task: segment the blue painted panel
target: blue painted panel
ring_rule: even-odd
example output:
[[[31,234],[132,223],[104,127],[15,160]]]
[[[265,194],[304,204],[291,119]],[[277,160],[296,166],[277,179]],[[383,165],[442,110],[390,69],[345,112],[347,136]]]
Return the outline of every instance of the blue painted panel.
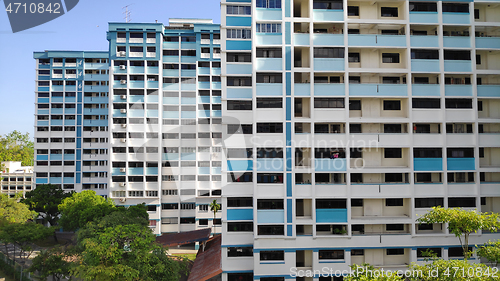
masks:
[[[292,32],[291,23],[289,22],[285,22],[285,44],[290,45],[291,43],[291,35],[292,37],[291,32]]]
[[[281,71],[282,69],[282,58],[257,58],[256,61],[256,70],[259,71]],[[251,73],[251,72],[252,71],[248,72]],[[229,71],[228,74],[230,74]]]
[[[62,178],[60,177],[49,177],[49,183],[52,184],[61,184],[62,182]]]
[[[461,48],[470,48],[471,44],[471,37],[467,36],[443,36],[443,43],[444,47]]]
[[[286,99],[286,121],[291,121],[291,116],[292,106],[291,99],[292,98],[288,97]]]
[[[181,77],[196,77],[196,70],[190,70],[184,69],[186,70],[181,70]]]
[[[50,103],[49,98],[38,98],[38,101],[36,102],[41,103],[49,103],[49,101]]]
[[[284,223],[284,210],[280,209],[282,210],[257,210],[257,223],[261,224],[262,223]]]
[[[211,171],[213,175],[214,174],[221,174],[221,167],[212,167]]]
[[[62,103],[64,98],[62,97],[52,97],[51,100],[52,98],[52,103]]]
[[[75,160],[75,154],[64,154],[63,160]]]
[[[287,173],[286,176],[287,176],[286,180],[287,178],[287,197],[291,197],[293,195],[292,188],[293,184],[292,179],[292,175],[291,173]]]
[[[447,72],[471,72],[472,68],[472,65],[470,60],[445,60],[444,63],[444,71]]]
[[[253,209],[228,209],[226,210],[227,216],[227,220],[233,221],[246,220],[253,220]]]
[[[368,34],[349,34],[348,37],[348,42],[349,46],[385,46],[398,47],[402,47],[406,46],[406,35],[390,35]]]
[[[177,111],[163,111],[163,118],[179,118],[179,112]]]
[[[212,89],[219,90],[221,89],[221,82],[211,82],[212,88]]]
[[[256,166],[257,171],[283,171],[284,162],[283,158],[272,158],[268,159],[260,158],[256,161],[257,167]]]
[[[156,167],[146,167],[145,170],[145,175],[158,175],[158,168]]]
[[[43,81],[50,80],[50,76],[46,75],[48,76],[40,76],[42,75],[38,76],[38,80]]]
[[[84,108],[83,110],[83,114],[86,115],[107,115],[108,113],[108,109],[102,108]]]
[[[411,47],[434,47],[438,48],[439,46],[439,41],[438,36],[430,35],[425,36],[421,35],[411,35],[410,38],[410,43]]]
[[[408,96],[407,89],[407,84],[349,84],[349,95],[352,96]]]
[[[197,59],[197,57],[191,56],[181,56],[181,62],[184,63],[196,63]]]
[[[62,126],[63,124],[63,120],[51,120],[50,124],[52,125],[50,126]]]
[[[327,158],[323,159],[315,159],[315,170],[318,171],[346,171],[346,159],[344,158],[330,159]]]
[[[107,104],[108,102],[108,98],[106,97],[84,97],[84,103],[91,103],[95,104],[100,103]],[[108,90],[104,91],[107,92],[107,91]]]
[[[291,72],[287,72],[286,75],[286,95],[289,96],[291,95],[292,87],[292,83]]]
[[[199,103],[210,103],[210,97],[208,96],[200,96],[198,97]]]
[[[478,85],[477,88],[477,96],[480,97],[500,97],[500,85]]]
[[[129,175],[143,175],[144,173],[144,168],[140,167],[138,168],[128,168],[127,172],[128,172]]]
[[[66,113],[64,114],[74,114],[76,113],[76,109],[74,108],[65,108],[64,112]]]
[[[158,117],[159,115],[159,114],[158,110],[146,110],[146,117]]]
[[[310,45],[309,42],[309,34],[307,33],[295,33],[294,36],[294,45],[302,45],[302,46],[306,45]]]
[[[112,168],[112,175],[126,175],[126,174],[125,172],[121,172],[120,169],[121,168]]]
[[[226,49],[229,50],[251,50],[252,48],[252,41],[248,40],[227,40],[226,43]]]
[[[212,75],[221,75],[221,68],[212,68]]]
[[[129,69],[129,73],[134,74],[143,74],[145,71],[145,67],[143,66],[130,66]]]
[[[48,161],[48,157],[50,156],[47,155],[37,155],[36,160],[39,161]]]
[[[444,12],[442,13],[443,23],[460,24],[469,24],[470,22],[470,14],[468,13],[448,13]]]
[[[291,146],[292,144],[292,129],[291,122],[287,122],[286,125],[286,146]]]
[[[316,209],[316,222],[321,223],[328,223],[326,222],[334,223],[347,222],[347,209]]]
[[[410,12],[410,23],[438,23],[438,13],[436,12]]]
[[[414,158],[414,171],[442,171],[443,159],[441,158]]]
[[[291,0],[285,0],[285,17],[291,17]]]
[[[50,114],[61,114],[63,113],[63,109],[61,108],[51,108],[50,112],[52,113]]]
[[[292,171],[292,148],[288,147],[286,149],[286,170],[288,171]],[[291,183],[291,179],[290,177],[290,181]],[[291,173],[290,176],[291,178]]]
[[[281,45],[282,43],[282,35],[280,34],[263,34],[261,33],[256,35],[255,41],[257,45]]]
[[[68,103],[75,103],[76,101],[76,97],[65,97],[65,102]]]
[[[421,59],[412,59],[411,62],[411,70],[415,72],[440,72],[440,64],[439,60]]]
[[[196,49],[196,43],[192,42],[181,42],[181,49]]]
[[[159,101],[158,95],[147,95],[146,97],[146,101],[150,103],[158,103]]]
[[[316,33],[314,34],[313,35],[313,45],[318,46],[343,46],[344,44],[344,35],[342,34],[322,34]]]
[[[210,89],[210,82],[198,82],[198,88],[201,89]]]
[[[287,236],[293,236],[293,226],[291,225],[287,225]],[[294,279],[288,278],[287,277],[287,281],[288,279],[292,280]]]
[[[314,58],[314,70],[317,71],[343,71],[344,69],[344,58]]]
[[[440,85],[438,84],[412,84],[412,96],[440,96]]]
[[[198,69],[198,73],[201,75],[210,75],[210,68],[206,67],[199,67]]]
[[[198,117],[202,118],[209,117],[210,117],[210,110],[198,110]]]
[[[313,9],[313,20],[316,21],[343,21],[343,10],[329,10]]]
[[[244,64],[240,63],[236,64],[232,64],[228,63],[227,65],[226,63],[226,73],[229,74],[252,74],[252,69],[253,65],[251,64]],[[282,60],[280,59],[279,59],[280,61]],[[281,62],[280,65],[281,67]]]
[[[316,83],[314,85],[314,95],[317,96],[344,96],[345,94],[345,84],[335,83],[336,84]]]
[[[226,26],[241,26],[250,27],[251,25],[251,17],[233,16],[226,16]]]
[[[129,109],[128,112],[128,117],[144,117],[145,111],[142,109]]]
[[[181,90],[184,91],[195,91],[196,89],[196,84],[181,84]]]
[[[159,67],[153,66],[148,66],[146,69],[146,73],[149,74],[158,74],[159,72]]]
[[[476,48],[485,48],[496,49],[500,49],[500,37],[476,37],[475,40]]]
[[[252,88],[240,88],[228,87],[226,91],[227,91],[227,97],[228,99],[235,98],[247,98],[251,99],[252,97]]]
[[[46,184],[48,183],[48,179],[46,178],[36,178],[36,184]]]
[[[181,104],[184,105],[195,105],[196,103],[196,98],[194,97],[181,97]]]
[[[256,95],[259,96],[282,96],[283,94],[283,85],[280,83],[257,83],[256,86]]]
[[[310,83],[295,83],[294,86],[294,95],[297,96],[310,96],[311,94],[310,87]]]
[[[253,160],[228,160],[227,163],[228,171],[249,171],[253,170]]]
[[[75,182],[75,178],[73,177],[64,177],[63,180],[63,184],[73,184]]]
[[[257,8],[255,14],[256,19],[257,21],[262,20],[281,20],[282,18],[282,10],[280,9],[271,9],[261,8]]]
[[[109,88],[108,86],[95,86],[88,85],[84,86],[84,91],[87,92],[108,92]]]
[[[144,81],[129,81],[129,87],[132,88],[137,89],[146,87],[145,86],[145,85]]]
[[[38,89],[37,90],[41,92],[46,92],[50,91],[50,87],[38,87]]]
[[[211,116],[214,117],[221,117],[222,115],[221,110],[212,110],[211,112]]]
[[[475,159],[473,158],[448,158],[447,161],[447,169],[450,170],[475,170]]]
[[[179,42],[163,42],[163,49],[179,49]]]
[[[37,121],[37,126],[49,126],[49,121]]]
[[[162,156],[162,160],[179,160],[179,154],[177,153],[163,153]]]
[[[287,223],[292,223],[293,215],[292,203],[292,199],[287,199]]]
[[[196,118],[196,111],[182,111],[181,114],[181,118]]]
[[[292,62],[292,55],[291,48],[290,46],[286,46],[285,49],[285,59],[286,57],[285,63],[285,67],[287,71],[289,71],[291,70]]]
[[[159,88],[159,81],[146,81],[146,86],[148,89]]]
[[[216,96],[211,98],[212,102],[212,103],[216,103],[220,104],[221,102],[221,98],[220,96],[218,97]]]
[[[445,85],[445,96],[473,96],[472,85]]]
[[[163,83],[163,90],[166,91],[178,91],[180,87],[180,84],[178,83]]]
[[[196,154],[194,153],[181,153],[181,160],[196,160]]]

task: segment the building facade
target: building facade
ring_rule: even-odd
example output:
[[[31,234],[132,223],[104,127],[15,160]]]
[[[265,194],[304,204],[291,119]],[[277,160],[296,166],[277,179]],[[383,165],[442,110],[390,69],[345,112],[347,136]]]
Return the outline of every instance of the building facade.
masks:
[[[222,248],[223,280],[290,280],[341,280],[339,276],[321,276],[318,272],[348,271],[350,265],[366,263],[392,270],[404,269],[412,262],[421,262],[424,249],[431,248],[442,258],[463,258],[458,239],[449,233],[444,225],[420,225],[415,221],[433,206],[455,207],[500,212],[499,170],[500,142],[500,32],[500,8],[496,1],[430,1],[242,0],[221,2],[223,139],[226,149],[222,181],[223,189]],[[498,234],[480,232],[471,238],[471,245],[499,238]]]
[[[9,195],[10,197],[14,197],[16,193],[20,193],[24,196],[26,192],[32,191],[33,187],[33,166],[22,166],[22,162],[16,161],[6,161],[0,163],[1,171],[0,169],[1,189],[1,193]]]
[[[108,146],[108,113],[109,69],[108,52],[68,51],[47,51],[33,53],[36,61],[36,92],[35,133],[34,137],[35,141],[35,184],[53,184],[61,186],[65,190],[78,192],[89,189],[94,190],[100,195],[107,196],[108,192],[107,186],[109,153]]]

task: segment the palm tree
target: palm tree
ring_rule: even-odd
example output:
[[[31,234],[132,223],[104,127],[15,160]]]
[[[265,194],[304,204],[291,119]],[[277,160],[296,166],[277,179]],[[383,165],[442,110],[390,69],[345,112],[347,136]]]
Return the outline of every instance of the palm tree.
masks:
[[[216,214],[220,209],[221,211],[221,206],[217,201],[215,198],[210,204],[210,209],[213,213],[214,215],[213,230],[213,234],[215,234],[215,224]]]

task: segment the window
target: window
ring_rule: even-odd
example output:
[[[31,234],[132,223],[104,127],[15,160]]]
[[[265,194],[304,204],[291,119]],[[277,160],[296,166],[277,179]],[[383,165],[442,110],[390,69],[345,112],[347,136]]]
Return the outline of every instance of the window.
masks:
[[[386,249],[386,255],[404,255],[405,251],[404,248],[397,248],[393,249]]]
[[[251,148],[228,148],[227,151],[226,156],[228,159],[235,158],[252,158],[253,153],[253,149]]]
[[[442,198],[415,198],[415,208],[428,208],[440,206],[444,206],[444,199]]]
[[[437,4],[432,2],[410,2],[409,4],[409,8],[411,12],[437,12]]]
[[[401,101],[397,100],[384,100],[383,103],[383,110],[401,110]]]
[[[459,4],[454,2],[452,3],[443,3],[442,6],[442,10],[443,12],[458,13],[469,13],[469,4]]]
[[[257,123],[257,133],[283,133],[283,124],[281,123]]]
[[[239,15],[251,15],[251,6],[243,6],[227,5],[226,13],[228,14]]]
[[[284,251],[261,251],[260,254],[260,260],[263,261],[271,260],[276,261],[283,261],[284,259]]]
[[[258,199],[257,202],[257,208],[258,210],[267,209],[284,209],[283,199]]]
[[[414,77],[414,84],[429,84],[429,78],[427,77]]]
[[[258,235],[284,235],[284,226],[282,225],[259,225],[258,228]]]
[[[437,50],[428,50],[412,49],[411,52],[411,59],[433,59],[438,60],[439,58],[439,51]]]
[[[438,98],[413,98],[412,101],[412,108],[434,109],[439,109],[440,107],[440,99]]]
[[[450,109],[472,109],[472,99],[446,99],[445,102],[445,108]]]
[[[450,158],[474,158],[474,149],[472,148],[447,148],[447,157]]]
[[[361,100],[349,100],[349,110],[361,110]],[[352,124],[350,125],[354,125],[356,124]]]
[[[341,0],[314,0],[313,3],[313,9],[331,9],[342,10],[343,8],[343,1]]]
[[[401,77],[383,77],[382,79],[382,83],[385,84],[399,84],[401,79],[399,78]],[[405,80],[406,79],[402,80],[405,81]]]
[[[195,217],[181,217],[179,223],[182,224],[195,224],[196,220],[195,221]]]
[[[196,50],[181,50],[181,56],[196,56]]]
[[[253,230],[253,222],[228,222],[227,225],[227,231],[230,232],[252,232]]]
[[[226,58],[227,62],[251,62],[251,53],[232,53],[228,52],[226,56]]]
[[[283,149],[281,148],[258,148],[257,151],[257,158],[283,158]]]
[[[386,231],[404,231],[404,224],[387,224],[386,227]]]
[[[145,196],[142,194],[145,192],[141,191],[129,191],[128,193],[129,197],[141,197]]]
[[[359,63],[360,61],[360,53],[350,53],[352,52],[348,53],[348,62]]]
[[[351,199],[351,207],[363,207],[363,199]]]
[[[259,58],[282,58],[282,49],[280,48],[257,48],[256,51],[256,57]]]
[[[343,260],[344,258],[344,250],[319,250],[319,260]]]
[[[385,183],[402,183],[403,181],[403,174],[401,173],[385,173]]]
[[[382,63],[400,63],[400,54],[398,53],[382,53]]]
[[[384,148],[384,158],[402,158],[402,148]]]
[[[346,203],[347,205],[346,199],[316,199],[316,209],[346,209],[347,207]]]
[[[257,108],[281,108],[283,107],[283,103],[282,98],[257,98]]]
[[[228,39],[251,39],[251,33],[252,35],[251,29],[227,29],[226,33]]]
[[[228,173],[227,176],[227,181],[230,182],[252,182],[253,180],[253,173],[251,172],[246,172],[244,173]]]
[[[277,9],[281,9],[281,0],[257,0],[256,7],[259,8],[269,8],[269,9],[273,8]]]
[[[314,108],[345,108],[344,102],[344,98],[314,98]]]
[[[252,101],[234,100],[228,100],[227,103],[227,110],[252,110]]]
[[[174,190],[173,189],[169,190],[162,190],[162,195],[169,196],[179,195],[178,194],[178,190]]]
[[[283,174],[281,173],[258,173],[257,176],[257,183],[283,183]]]
[[[440,148],[414,148],[414,158],[442,158],[442,149]]]
[[[384,124],[384,133],[402,133],[402,125],[400,124]]]
[[[344,54],[345,50],[344,48],[325,48],[315,47],[314,50],[314,58],[344,58]]]
[[[385,199],[385,206],[404,206],[404,200],[401,198],[397,198],[393,199]]]
[[[359,16],[359,6],[348,6],[348,16]]]
[[[282,74],[264,73],[257,73],[256,82],[257,83],[282,83]]]
[[[473,133],[473,124],[460,124],[453,123],[449,124],[446,124],[446,133]]]
[[[230,197],[228,198],[227,199],[227,207],[252,207],[253,205],[253,198],[251,197]]]
[[[448,198],[448,207],[451,208],[459,207],[466,208],[471,208],[476,207],[476,198],[474,197],[458,197],[454,198]]]
[[[252,78],[250,77],[227,77],[227,86],[252,86]]]
[[[381,7],[381,17],[398,17],[398,8],[396,7]]]
[[[227,249],[227,253],[228,257],[241,257],[246,256],[244,257],[249,257],[253,256],[253,248],[251,247],[228,247]],[[262,251],[261,254],[262,256]]]
[[[471,60],[471,56],[470,51],[461,51],[445,50],[444,53],[444,59],[447,60]]]
[[[257,23],[256,26],[256,32],[259,33],[281,33],[281,24],[271,23]]]

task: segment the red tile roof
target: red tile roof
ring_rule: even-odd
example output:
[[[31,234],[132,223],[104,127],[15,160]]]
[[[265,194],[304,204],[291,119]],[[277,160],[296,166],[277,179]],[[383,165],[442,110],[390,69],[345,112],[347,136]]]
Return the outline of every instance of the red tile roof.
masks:
[[[210,227],[205,229],[197,230],[193,231],[178,233],[169,234],[165,234],[156,237],[156,242],[164,246],[169,247],[188,244],[196,242],[200,242],[208,240],[210,236],[211,232]]]
[[[208,241],[206,243],[204,251],[203,252],[203,247],[201,244],[199,250],[190,274],[187,281],[204,281],[217,276],[222,273],[221,258],[221,234],[213,237]]]

